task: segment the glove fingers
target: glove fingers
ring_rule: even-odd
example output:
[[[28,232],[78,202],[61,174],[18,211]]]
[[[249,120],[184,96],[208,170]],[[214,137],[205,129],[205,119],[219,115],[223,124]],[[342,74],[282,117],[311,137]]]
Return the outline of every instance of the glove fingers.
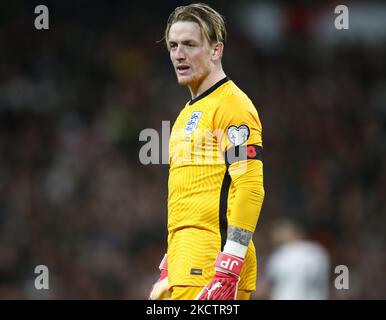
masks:
[[[237,292],[238,284],[237,282],[226,280],[228,279],[218,279],[220,280],[213,281],[207,286],[202,290],[197,299],[200,300],[235,300]]]
[[[223,281],[222,286],[214,295],[213,298],[215,300],[229,300],[233,299],[233,293],[235,289],[234,284],[227,281]]]

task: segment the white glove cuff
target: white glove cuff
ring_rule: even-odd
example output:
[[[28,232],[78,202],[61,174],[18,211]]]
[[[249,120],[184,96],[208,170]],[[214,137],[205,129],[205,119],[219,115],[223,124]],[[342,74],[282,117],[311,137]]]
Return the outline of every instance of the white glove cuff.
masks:
[[[246,254],[247,250],[248,247],[236,242],[231,240],[227,240],[223,250],[223,252],[239,257],[244,259]]]

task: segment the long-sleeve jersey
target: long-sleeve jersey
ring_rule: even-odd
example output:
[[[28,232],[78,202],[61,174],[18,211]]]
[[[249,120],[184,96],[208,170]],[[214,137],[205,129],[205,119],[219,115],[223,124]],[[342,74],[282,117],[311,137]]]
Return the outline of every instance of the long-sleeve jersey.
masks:
[[[262,152],[262,126],[256,109],[250,99],[229,78],[224,78],[196,98],[188,102],[182,110],[174,123],[170,137],[169,152],[170,169],[168,187],[168,250],[169,282],[170,286],[177,285],[204,286],[211,280],[215,271],[213,265],[217,255],[226,241],[226,230],[228,225],[239,227],[254,232],[264,198]],[[252,240],[248,248],[240,278],[239,289],[254,290],[256,283],[256,255]]]

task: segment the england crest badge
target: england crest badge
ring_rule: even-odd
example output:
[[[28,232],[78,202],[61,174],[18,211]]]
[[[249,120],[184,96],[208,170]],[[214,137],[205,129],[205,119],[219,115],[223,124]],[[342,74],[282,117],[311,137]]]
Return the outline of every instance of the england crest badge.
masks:
[[[196,129],[198,125],[198,123],[202,115],[202,112],[200,111],[194,111],[191,116],[189,120],[186,125],[185,130],[185,134],[189,134],[193,133]]]

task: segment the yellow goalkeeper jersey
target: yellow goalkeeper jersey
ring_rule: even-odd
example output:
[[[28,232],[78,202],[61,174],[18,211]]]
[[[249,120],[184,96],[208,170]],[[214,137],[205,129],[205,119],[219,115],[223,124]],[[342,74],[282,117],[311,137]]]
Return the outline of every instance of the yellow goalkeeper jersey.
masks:
[[[254,232],[264,197],[263,178],[263,167],[261,159],[262,143],[262,126],[257,112],[252,102],[227,76],[197,97],[187,103],[178,116],[172,128],[169,144],[169,156],[170,168],[168,186],[168,251],[169,285],[206,286],[215,274],[214,263],[218,253],[225,244],[228,224]],[[255,290],[257,269],[255,247],[250,241],[240,279],[239,288],[246,290]]]

